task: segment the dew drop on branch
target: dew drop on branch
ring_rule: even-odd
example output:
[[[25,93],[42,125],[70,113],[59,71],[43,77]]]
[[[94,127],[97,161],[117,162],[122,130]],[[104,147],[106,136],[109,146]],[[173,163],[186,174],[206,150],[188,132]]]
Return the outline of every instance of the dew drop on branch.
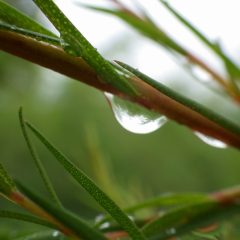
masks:
[[[76,51],[67,43],[61,38],[60,39],[60,44],[64,51],[70,55],[76,57],[80,56],[80,54]]]
[[[153,112],[139,105],[126,100],[124,100],[120,98],[109,93],[105,93],[105,95],[109,102],[111,106],[116,119],[122,127],[129,131],[130,132],[140,134],[145,134],[150,133],[155,131],[165,124],[167,122],[167,118],[165,116],[155,112]]]
[[[227,144],[221,141],[205,135],[201,133],[197,132],[194,132],[195,135],[205,143],[211,146],[218,148],[223,148],[221,149],[227,148]]]
[[[100,214],[96,216],[95,219],[95,225],[99,225],[98,228],[102,230],[110,227],[110,222],[106,221],[103,221],[102,223],[102,221],[104,218],[105,217],[104,214]]]
[[[94,224],[99,224],[104,218],[105,217],[104,214],[100,214],[96,216],[94,222],[96,223]]]
[[[52,233],[52,237],[55,239],[60,239],[61,237],[61,235],[59,231],[55,231]]]

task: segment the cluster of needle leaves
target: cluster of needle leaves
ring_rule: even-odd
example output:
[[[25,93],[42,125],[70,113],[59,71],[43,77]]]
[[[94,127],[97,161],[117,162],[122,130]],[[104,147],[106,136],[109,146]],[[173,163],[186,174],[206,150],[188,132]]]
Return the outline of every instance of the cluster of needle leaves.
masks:
[[[224,91],[236,101],[238,102],[240,95],[239,84],[238,84],[240,77],[240,67],[225,53],[220,44],[220,43],[211,41],[185,18],[173,8],[164,0],[159,0],[164,7],[175,17],[190,31],[212,51],[224,64],[227,75],[227,78],[220,75],[212,69],[200,59],[184,47],[171,37],[162,29],[157,25],[154,22],[142,8],[141,14],[138,14],[125,7],[120,1],[114,1],[117,7],[116,9],[111,9],[84,5],[85,7],[102,12],[113,15],[117,17],[142,34],[153,41],[160,45],[171,54],[175,56],[177,55],[184,58],[189,62],[184,64],[188,69],[192,66],[198,66],[203,70],[210,75],[210,78],[215,81],[221,86],[223,91]]]
[[[0,167],[0,193],[4,197],[30,212],[30,214],[0,210],[0,217],[14,219],[45,226],[47,230],[21,239],[80,239],[84,240],[111,239],[155,240],[168,239],[180,236],[187,239],[215,239],[211,234],[202,232],[198,230],[215,222],[215,230],[220,228],[220,220],[240,212],[239,199],[239,188],[227,190],[214,194],[172,194],[160,196],[124,209],[117,205],[106,193],[69,159],[63,154],[35,127],[23,118],[22,108],[19,112],[19,119],[23,135],[37,168],[49,194],[49,199],[42,198],[22,184],[17,180],[13,181],[1,164]],[[0,30],[22,35],[26,37],[63,50],[74,58],[82,58],[95,72],[101,81],[129,97],[128,99],[141,98],[142,91],[131,81],[134,77],[142,81],[168,97],[190,109],[237,136],[239,142],[240,128],[222,117],[174,92],[145,75],[123,63],[111,63],[102,56],[67,18],[52,0],[33,0],[59,32],[60,36],[54,34],[17,10],[0,0]],[[164,6],[213,51],[221,58],[225,65],[228,75],[226,80],[171,38],[162,30],[144,13],[140,16],[134,13],[117,1],[113,1],[119,6],[115,10],[95,7],[93,9],[117,16],[146,36],[161,45],[172,54],[178,54],[189,60],[189,64],[195,64],[207,71],[222,87],[225,92],[237,102],[239,102],[239,91],[237,82],[240,77],[240,69],[223,51],[219,45],[211,42],[185,19],[166,3],[161,1]],[[98,222],[88,221],[65,208],[54,189],[49,177],[33,145],[28,133],[30,131],[44,145],[57,161],[81,187],[85,189],[102,208],[104,212],[103,218]],[[139,211],[150,210],[152,216],[143,218],[139,217]]]

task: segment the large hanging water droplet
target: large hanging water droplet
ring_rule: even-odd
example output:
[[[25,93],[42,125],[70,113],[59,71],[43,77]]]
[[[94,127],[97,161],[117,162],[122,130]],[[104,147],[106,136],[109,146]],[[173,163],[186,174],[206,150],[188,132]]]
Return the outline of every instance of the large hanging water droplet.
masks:
[[[139,105],[126,100],[124,100],[118,97],[108,93],[105,93],[105,95],[109,101],[116,119],[120,124],[122,127],[131,132],[139,134],[145,134],[150,133],[155,131],[165,124],[167,122],[167,118],[159,113],[153,112]]]
[[[211,146],[218,148],[223,148],[221,149],[227,148],[227,144],[221,141],[205,135],[201,133],[197,132],[194,132],[195,135],[205,143]]]

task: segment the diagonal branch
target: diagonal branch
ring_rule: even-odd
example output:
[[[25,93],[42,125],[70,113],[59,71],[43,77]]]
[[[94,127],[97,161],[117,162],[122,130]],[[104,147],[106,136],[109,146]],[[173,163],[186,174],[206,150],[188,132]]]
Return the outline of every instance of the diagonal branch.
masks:
[[[131,79],[131,82],[136,88],[140,95],[135,97],[129,96],[103,81],[95,73],[81,58],[72,57],[66,53],[60,48],[40,42],[28,37],[16,33],[0,30],[0,49],[4,51],[32,62],[60,73],[85,83],[102,91],[110,92],[121,97],[135,102],[144,106],[149,109],[160,113],[175,121],[188,127],[193,130],[217,139],[237,148],[240,148],[240,131],[234,131],[207,118],[195,110],[177,101],[163,93],[136,77]]]

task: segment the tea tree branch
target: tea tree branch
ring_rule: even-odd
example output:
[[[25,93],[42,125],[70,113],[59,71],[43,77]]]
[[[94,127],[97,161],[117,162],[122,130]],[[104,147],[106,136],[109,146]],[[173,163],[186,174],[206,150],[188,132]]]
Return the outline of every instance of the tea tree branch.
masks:
[[[237,148],[240,148],[240,136],[239,132],[231,131],[204,116],[192,108],[190,108],[168,96],[136,77],[130,79],[131,82],[140,94],[134,97],[122,92],[105,82],[101,81],[99,77],[93,69],[87,65],[83,59],[79,57],[73,57],[64,52],[61,48],[44,43],[23,35],[7,31],[0,30],[0,49],[14,55],[55,71],[85,83],[98,89],[105,92],[109,92],[131,101],[138,103],[151,110],[159,112],[165,115],[169,118],[181,124],[185,125],[191,129],[220,140],[228,144]]]

